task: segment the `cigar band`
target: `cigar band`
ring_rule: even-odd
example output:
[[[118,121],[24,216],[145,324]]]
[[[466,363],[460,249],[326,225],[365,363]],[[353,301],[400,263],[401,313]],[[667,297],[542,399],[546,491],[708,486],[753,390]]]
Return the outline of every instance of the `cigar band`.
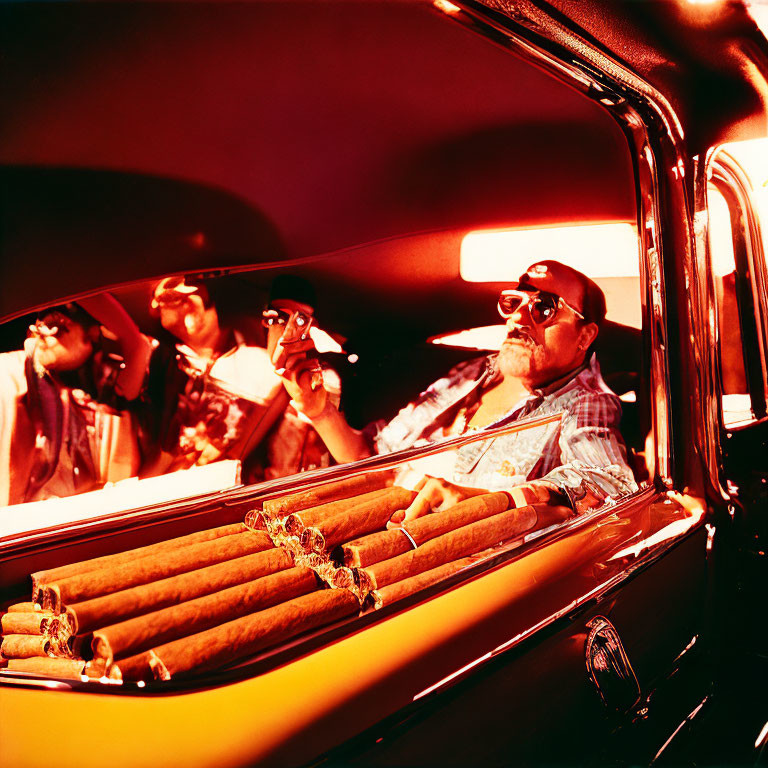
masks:
[[[252,531],[262,530],[259,524],[262,519],[261,516],[262,512],[258,509],[253,509],[246,513],[244,520],[244,524],[246,528]]]
[[[417,543],[405,527],[401,527],[400,529],[412,545],[413,549],[417,549],[418,547]]]

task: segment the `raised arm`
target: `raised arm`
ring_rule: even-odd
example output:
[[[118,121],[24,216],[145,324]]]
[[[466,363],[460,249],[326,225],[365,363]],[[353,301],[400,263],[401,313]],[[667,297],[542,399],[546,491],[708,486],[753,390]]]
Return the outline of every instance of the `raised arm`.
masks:
[[[102,293],[95,296],[81,299],[77,303],[117,338],[124,360],[124,366],[118,375],[116,387],[118,394],[129,400],[135,399],[141,391],[152,349],[150,342],[139,330],[138,326],[117,300],[110,293]]]
[[[284,367],[278,369],[286,389],[295,407],[308,418],[335,460],[340,463],[352,462],[371,455],[371,450],[362,433],[352,428],[331,400],[322,383],[322,373],[317,359],[306,354],[313,349],[312,341],[308,341],[281,358]]]

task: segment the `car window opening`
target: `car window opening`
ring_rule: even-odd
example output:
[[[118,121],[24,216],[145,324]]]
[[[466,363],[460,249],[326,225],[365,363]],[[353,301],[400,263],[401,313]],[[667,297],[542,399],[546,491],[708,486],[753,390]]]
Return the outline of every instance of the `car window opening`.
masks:
[[[97,515],[185,495],[289,476],[298,468],[277,472],[274,461],[314,455],[310,469],[352,460],[390,461],[388,468],[325,484],[303,494],[268,494],[246,521],[192,534],[188,541],[162,542],[106,557],[101,564],[72,563],[33,575],[32,612],[49,619],[46,652],[57,658],[44,663],[23,661],[24,649],[7,648],[16,670],[37,666],[55,676],[77,667],[77,675],[141,682],[182,678],[211,661],[190,653],[183,638],[192,631],[205,635],[215,649],[221,641],[218,627],[234,620],[250,640],[230,658],[251,657],[270,645],[294,605],[309,611],[305,631],[366,611],[380,610],[537,540],[542,535],[632,494],[647,477],[642,409],[647,400],[637,368],[641,328],[614,321],[618,306],[624,320],[639,312],[638,276],[603,274],[598,282],[555,261],[533,264],[489,297],[501,323],[434,336],[417,346],[433,385],[398,413],[377,402],[383,419],[368,418],[403,352],[376,359],[378,336],[366,343],[342,313],[326,325],[320,291],[328,287],[321,273],[230,275],[212,280],[190,275],[126,288],[100,299],[125,325],[150,341],[149,375],[135,403],[121,395],[111,413],[115,425],[139,424],[129,453],[144,469],[131,465],[104,489],[24,504],[39,525],[76,521],[86,509]],[[68,307],[28,321],[27,339],[65,343],[79,315]],[[145,636],[145,610],[131,608],[139,597],[172,627],[147,651],[137,638]],[[124,372],[118,332],[100,325],[105,366]],[[326,412],[345,422],[342,449],[317,426]],[[200,602],[212,618],[206,625],[187,624],[186,612]],[[167,588],[187,590],[180,608],[166,607],[162,596]],[[59,381],[88,384],[69,357]],[[298,365],[305,380],[285,393],[282,381]],[[234,603],[259,611],[260,622],[248,626]],[[70,409],[85,403],[104,418],[92,398],[65,400]],[[252,301],[260,295],[264,310],[253,316]],[[530,376],[530,389],[520,386],[518,376]],[[317,590],[320,583],[337,588],[332,594]],[[429,363],[424,351],[443,351]],[[153,443],[151,435],[165,435],[165,442]],[[48,357],[31,360],[44,369]],[[608,360],[601,376],[597,358]]]

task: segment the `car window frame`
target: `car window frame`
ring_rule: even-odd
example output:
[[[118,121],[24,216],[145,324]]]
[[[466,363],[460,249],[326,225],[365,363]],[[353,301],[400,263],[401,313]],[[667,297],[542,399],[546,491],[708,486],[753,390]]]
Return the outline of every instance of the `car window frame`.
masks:
[[[727,424],[723,407],[723,394],[720,319],[717,315],[717,304],[713,301],[716,369],[715,396],[721,429],[729,432],[747,429],[768,419],[768,318],[766,314],[768,295],[761,225],[752,196],[750,183],[746,174],[735,159],[725,149],[717,148],[709,159],[707,177],[720,193],[729,210],[736,276],[736,295],[741,326],[742,356],[744,362],[746,383],[753,417],[737,424]],[[707,279],[711,297],[715,295],[715,280],[710,242],[707,237]]]

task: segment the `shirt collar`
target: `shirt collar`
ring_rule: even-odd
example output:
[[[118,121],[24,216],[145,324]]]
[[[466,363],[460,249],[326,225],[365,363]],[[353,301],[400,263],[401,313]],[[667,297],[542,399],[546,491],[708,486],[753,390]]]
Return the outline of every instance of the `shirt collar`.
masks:
[[[530,392],[531,396],[544,397],[572,386],[579,377],[586,372],[599,377],[599,367],[597,361],[596,354],[592,353],[589,359],[585,360],[581,365],[543,387],[537,388]],[[484,373],[481,378],[479,383],[484,386],[495,381],[501,377],[497,364],[498,352],[488,356]]]
[[[239,348],[246,346],[245,340],[242,334],[237,330],[233,330],[231,334],[234,344],[227,350],[213,359],[215,361],[232,354]],[[182,343],[176,343],[176,349],[187,357],[195,358],[199,357],[195,351],[190,347]]]

